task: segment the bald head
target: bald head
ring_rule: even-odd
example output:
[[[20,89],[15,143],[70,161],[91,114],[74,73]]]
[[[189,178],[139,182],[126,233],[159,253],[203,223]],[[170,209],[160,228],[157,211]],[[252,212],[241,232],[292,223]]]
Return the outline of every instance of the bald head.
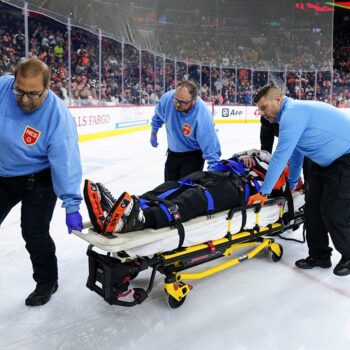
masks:
[[[43,62],[37,59],[30,58],[22,60],[16,67],[15,74],[15,79],[13,87],[13,91],[16,97],[17,104],[24,112],[29,113],[33,112],[41,106],[48,94],[51,75],[50,68]]]
[[[184,80],[180,82],[179,82],[176,88],[176,90],[178,90],[187,89],[187,90],[190,95],[192,99],[194,99],[196,98],[198,94],[198,90],[196,85],[193,81],[189,80]]]
[[[16,66],[15,73],[16,80],[19,75],[23,78],[34,78],[40,76],[42,77],[42,83],[45,88],[49,85],[51,77],[51,71],[49,67],[43,62],[41,60],[32,58],[28,58],[28,59],[21,60],[19,64]]]

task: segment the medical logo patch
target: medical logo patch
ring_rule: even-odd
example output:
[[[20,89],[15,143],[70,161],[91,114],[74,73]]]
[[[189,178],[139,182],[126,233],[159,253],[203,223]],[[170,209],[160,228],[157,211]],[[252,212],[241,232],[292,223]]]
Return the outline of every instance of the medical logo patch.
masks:
[[[22,135],[22,138],[25,144],[29,146],[34,145],[38,140],[40,136],[41,132],[27,125]]]
[[[186,136],[189,136],[192,132],[192,127],[190,125],[186,124],[185,123],[182,127],[183,134]]]

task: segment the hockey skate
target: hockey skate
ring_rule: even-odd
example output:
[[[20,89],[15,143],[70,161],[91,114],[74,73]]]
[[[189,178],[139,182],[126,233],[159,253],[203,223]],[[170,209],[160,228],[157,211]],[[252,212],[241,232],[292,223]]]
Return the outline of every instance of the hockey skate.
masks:
[[[129,212],[125,211],[119,223],[120,223],[119,227],[116,230],[116,232],[123,233],[140,230],[144,228],[145,223],[145,219],[142,208],[140,206],[140,201],[138,197],[134,195],[132,195],[132,201],[133,203],[132,208]]]
[[[85,180],[84,191],[84,198],[92,225],[97,232],[104,235],[108,235],[121,229],[124,223],[121,219],[123,215],[127,216],[131,213],[133,206],[133,200],[129,193],[125,192],[116,200],[106,188],[103,184],[100,183],[96,184],[89,180]]]

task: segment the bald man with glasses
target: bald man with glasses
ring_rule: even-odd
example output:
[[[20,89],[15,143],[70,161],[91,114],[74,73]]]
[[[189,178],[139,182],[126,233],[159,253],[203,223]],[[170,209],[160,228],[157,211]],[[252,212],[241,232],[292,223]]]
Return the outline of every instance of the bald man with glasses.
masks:
[[[198,92],[197,87],[192,81],[184,80],[179,83],[175,89],[164,94],[156,108],[151,124],[152,128],[150,142],[153,147],[158,147],[157,132],[165,123],[168,145],[168,149],[164,175],[165,181],[176,181],[196,171],[202,171],[204,166],[204,162],[207,161],[209,171],[213,169],[220,160],[221,152],[220,144],[215,129],[210,111],[204,102],[197,96]]]
[[[58,288],[58,272],[55,245],[50,235],[50,224],[58,196],[62,200],[66,213],[66,223],[70,234],[73,229],[82,230],[82,219],[78,209],[81,202],[80,184],[82,177],[82,172],[75,121],[68,110],[54,93],[50,89],[51,72],[49,67],[41,61],[36,59],[25,59],[18,64],[15,71],[15,76],[8,76],[0,77],[0,142],[1,146],[0,159],[0,225],[16,204],[21,203],[21,221],[22,235],[33,266],[33,277],[36,283],[36,288],[25,300],[26,306],[38,306],[47,303]]]

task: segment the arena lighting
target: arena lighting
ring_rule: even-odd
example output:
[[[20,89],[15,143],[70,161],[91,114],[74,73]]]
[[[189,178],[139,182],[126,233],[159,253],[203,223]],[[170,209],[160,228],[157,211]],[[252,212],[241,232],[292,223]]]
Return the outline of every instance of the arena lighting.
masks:
[[[349,9],[350,11],[350,1],[341,1],[333,2],[327,1],[329,2],[322,2],[324,3],[316,2],[318,3],[308,2],[300,2],[296,3],[295,7],[298,9],[303,10],[313,10],[318,13],[323,12],[334,12],[334,7],[344,8],[345,9]]]
[[[332,4],[333,6],[333,3],[327,2],[329,3],[324,2],[323,4],[318,3],[306,2],[299,2],[294,6],[298,9],[303,10],[313,10],[318,13],[323,12],[334,12],[334,8],[327,5]]]
[[[330,2],[326,2],[327,5],[332,6],[338,7],[346,9],[349,9],[350,11],[350,1],[343,1],[339,2],[334,2],[336,3]]]

